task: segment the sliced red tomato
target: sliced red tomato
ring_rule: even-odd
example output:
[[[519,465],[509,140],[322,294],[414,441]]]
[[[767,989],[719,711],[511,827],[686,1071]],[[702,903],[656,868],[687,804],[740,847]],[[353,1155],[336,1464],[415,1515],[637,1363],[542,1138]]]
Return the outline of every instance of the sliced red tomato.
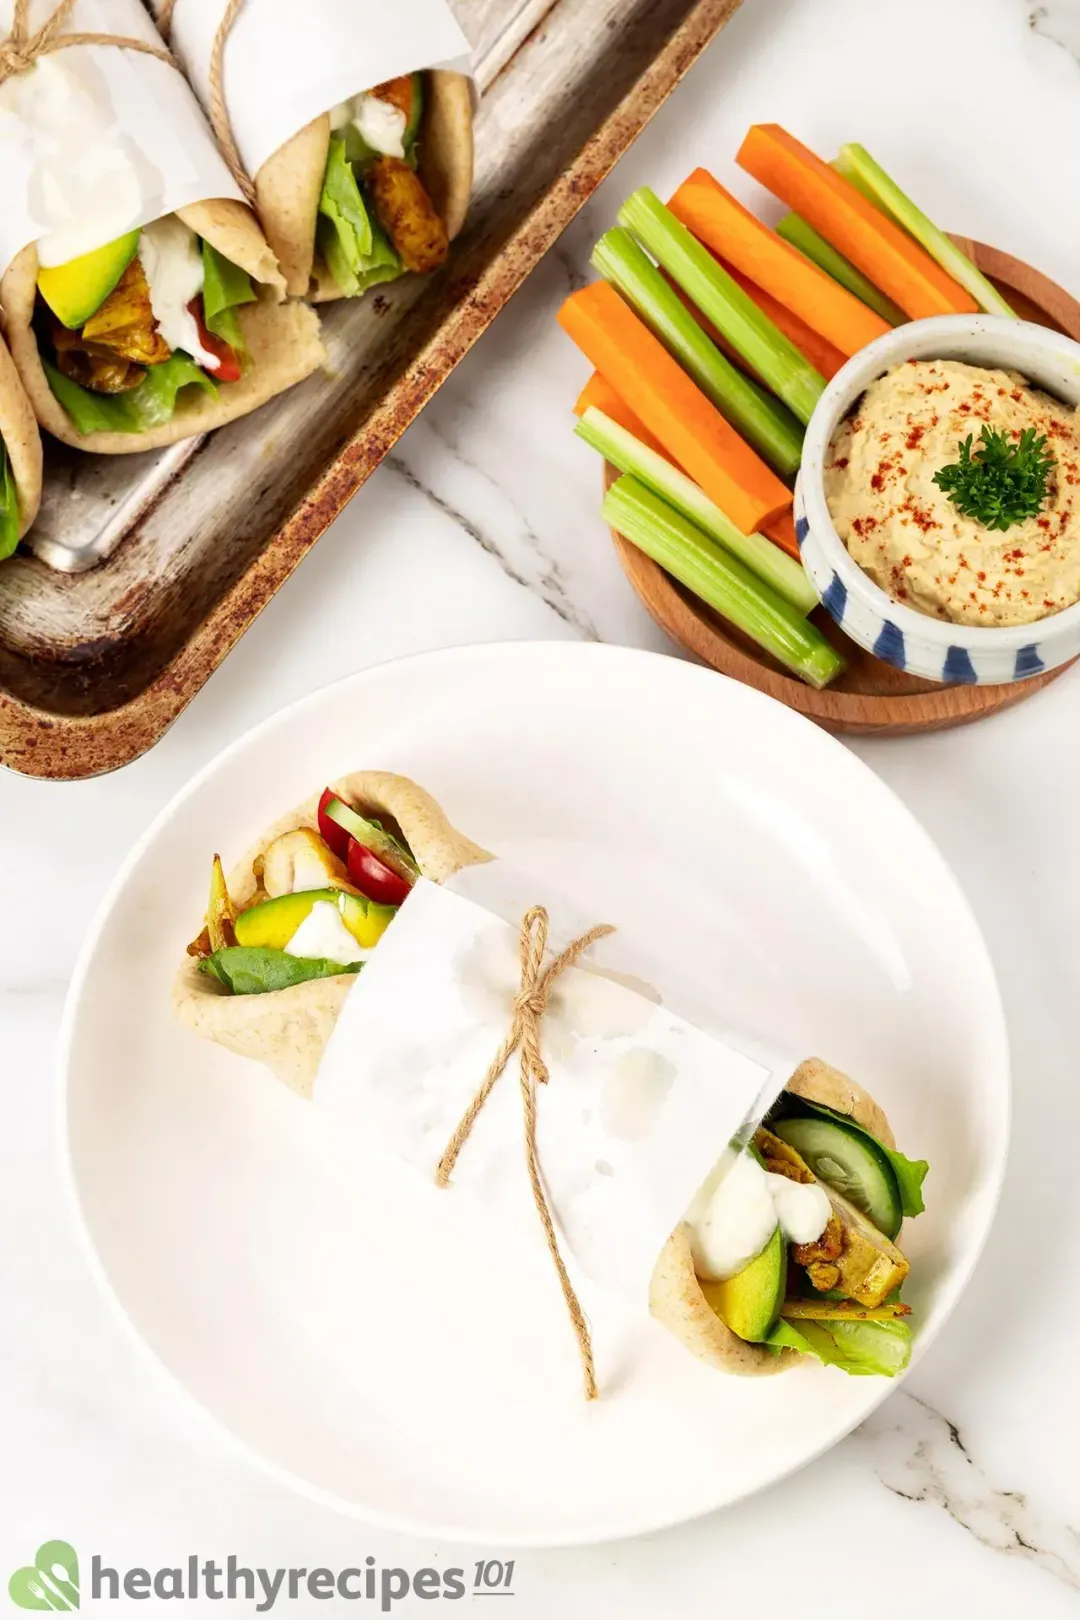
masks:
[[[219,363],[217,370],[206,374],[212,375],[215,381],[225,383],[239,381],[241,376],[241,366],[237,354],[227,342],[207,330],[204,319],[202,298],[198,295],[187,307],[195,319],[198,327],[200,343],[205,350],[217,358]]]
[[[326,813],[326,806],[338,795],[328,786],[320,797],[317,815],[317,823],[319,835],[330,850],[339,860],[346,861],[349,853],[349,846],[353,841],[348,831],[330,818]]]
[[[367,848],[349,836],[347,864],[349,878],[368,898],[377,903],[392,906],[399,906],[407,899],[410,892],[410,885],[395,873]]]

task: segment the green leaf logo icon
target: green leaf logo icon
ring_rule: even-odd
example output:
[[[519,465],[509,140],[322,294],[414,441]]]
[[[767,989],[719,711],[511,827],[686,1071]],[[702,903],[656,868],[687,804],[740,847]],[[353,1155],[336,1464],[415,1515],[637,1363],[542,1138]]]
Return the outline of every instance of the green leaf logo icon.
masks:
[[[65,1541],[53,1540],[45,1543],[37,1550],[34,1563],[16,1571],[9,1580],[9,1594],[13,1602],[23,1609],[56,1611],[78,1609],[80,1605],[78,1559],[74,1548]]]

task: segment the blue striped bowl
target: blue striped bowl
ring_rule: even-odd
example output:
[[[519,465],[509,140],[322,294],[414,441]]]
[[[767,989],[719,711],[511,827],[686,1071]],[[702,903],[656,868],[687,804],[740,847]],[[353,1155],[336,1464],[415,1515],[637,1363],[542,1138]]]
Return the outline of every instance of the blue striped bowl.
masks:
[[[1035,675],[1080,656],[1080,603],[1032,624],[992,628],[950,624],[893,601],[854,562],[832,524],[824,492],[823,471],[833,433],[871,382],[908,359],[944,358],[1015,370],[1067,403],[1080,406],[1080,344],[1047,328],[994,315],[938,317],[903,325],[862,349],[835,375],[818,404],[808,426],[794,499],[795,526],[805,567],[828,611],[850,638],[882,660],[913,675],[948,684],[1006,684]]]

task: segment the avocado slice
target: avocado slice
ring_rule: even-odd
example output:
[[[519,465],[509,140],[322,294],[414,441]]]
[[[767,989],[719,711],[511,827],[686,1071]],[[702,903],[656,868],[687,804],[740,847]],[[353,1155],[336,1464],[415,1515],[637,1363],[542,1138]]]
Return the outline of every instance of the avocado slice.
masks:
[[[46,302],[65,327],[77,330],[91,317],[117,285],[138,250],[140,231],[134,230],[111,242],[58,266],[39,269],[37,281],[38,288]]]
[[[236,944],[243,946],[284,950],[318,901],[328,902],[339,910],[345,927],[362,948],[371,948],[376,944],[396,914],[396,908],[377,904],[360,895],[332,888],[324,888],[284,894],[256,904],[235,919]]]
[[[339,890],[327,888],[281,895],[251,907],[236,918],[234,926],[237,944],[241,946],[268,948],[283,950],[308,916],[317,902],[326,901],[337,906]]]
[[[361,947],[370,948],[377,943],[396,914],[397,907],[379,904],[364,896],[338,890],[335,897],[345,927]]]
[[[721,1282],[701,1282],[701,1288],[708,1305],[739,1338],[751,1342],[763,1341],[777,1320],[784,1300],[786,1280],[786,1247],[781,1230],[778,1225],[761,1253],[733,1277]]]

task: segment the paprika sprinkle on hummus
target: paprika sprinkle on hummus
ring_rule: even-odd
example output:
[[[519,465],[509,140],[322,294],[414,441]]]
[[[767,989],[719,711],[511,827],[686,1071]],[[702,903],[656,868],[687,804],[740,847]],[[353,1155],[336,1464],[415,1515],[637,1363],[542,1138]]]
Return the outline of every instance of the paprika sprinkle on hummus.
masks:
[[[931,616],[961,624],[994,627],[1036,622],[1080,601],[1080,420],[1077,413],[1012,371],[988,369],[953,360],[926,360],[900,364],[871,385],[832,439],[825,469],[825,493],[833,523],[853,559],[890,598]],[[993,519],[971,494],[995,475],[1001,476],[1010,498]]]

